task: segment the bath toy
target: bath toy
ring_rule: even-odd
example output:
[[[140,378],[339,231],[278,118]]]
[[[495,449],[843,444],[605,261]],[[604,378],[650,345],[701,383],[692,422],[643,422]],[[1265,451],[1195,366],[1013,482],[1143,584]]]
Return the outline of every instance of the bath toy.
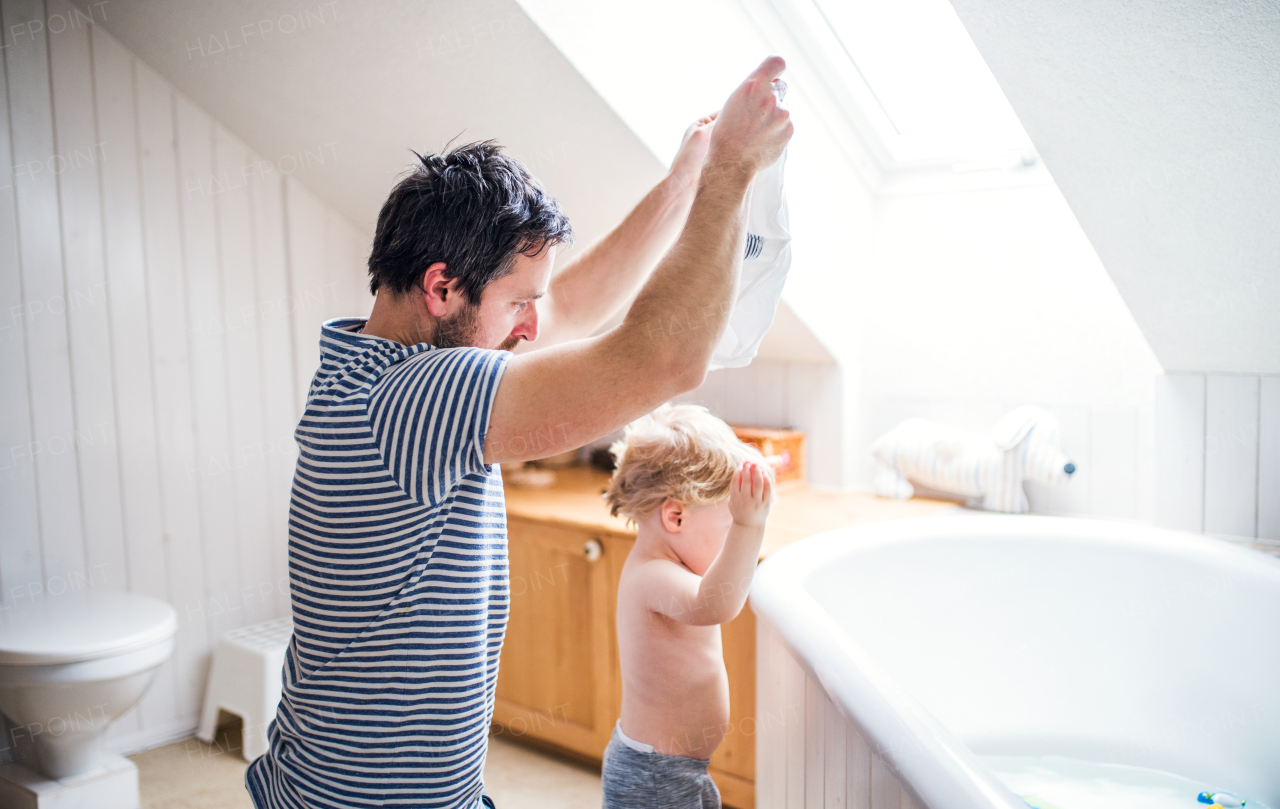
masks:
[[[987,434],[955,428],[921,419],[907,419],[874,442],[870,450],[874,459],[872,487],[876,494],[905,500],[914,494],[914,484],[966,497],[972,506],[1000,512],[1025,513],[1029,508],[1022,484],[1024,478],[1050,484],[1067,483],[1077,468],[1060,450],[1058,421],[1050,414],[1035,407],[1022,407],[1008,414]]]
[[[1224,792],[1219,792],[1211,793],[1206,791],[1201,793],[1197,796],[1197,800],[1201,803],[1210,805],[1211,809],[1218,806],[1218,809],[1240,809],[1246,806],[1246,801],[1230,793]]]

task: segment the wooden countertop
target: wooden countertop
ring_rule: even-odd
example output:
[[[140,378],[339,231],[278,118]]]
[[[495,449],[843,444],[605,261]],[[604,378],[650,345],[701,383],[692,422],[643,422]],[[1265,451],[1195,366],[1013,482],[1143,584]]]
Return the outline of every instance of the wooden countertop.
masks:
[[[923,516],[958,507],[954,502],[919,498],[903,501],[882,498],[866,493],[843,493],[814,490],[798,480],[780,484],[768,521],[761,558],[797,540],[839,527],[888,520]],[[548,488],[525,488],[504,484],[508,516],[541,521],[568,527],[634,537],[635,528],[622,519],[610,516],[601,496],[609,480],[609,474],[584,466],[555,470],[557,481]]]

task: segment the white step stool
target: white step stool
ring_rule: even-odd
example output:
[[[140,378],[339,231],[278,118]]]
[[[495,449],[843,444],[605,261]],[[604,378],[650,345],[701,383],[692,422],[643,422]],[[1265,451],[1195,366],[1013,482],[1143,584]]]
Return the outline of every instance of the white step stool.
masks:
[[[228,631],[219,638],[215,649],[200,722],[196,736],[206,742],[212,742],[215,736],[219,709],[239,716],[243,725],[241,754],[250,763],[267,751],[267,728],[275,716],[281,694],[284,657],[293,632],[291,618],[282,618]]]

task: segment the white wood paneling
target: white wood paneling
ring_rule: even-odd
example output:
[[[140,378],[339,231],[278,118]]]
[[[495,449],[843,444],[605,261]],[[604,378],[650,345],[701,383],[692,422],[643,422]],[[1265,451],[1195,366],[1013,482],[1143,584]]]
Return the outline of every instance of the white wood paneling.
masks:
[[[826,740],[825,720],[826,716],[826,696],[820,684],[810,677],[806,677],[804,685],[805,693],[804,715],[805,719],[804,748],[804,809],[823,809],[825,801],[826,768],[827,762],[824,748]]]
[[[1204,454],[1204,532],[1211,534],[1253,538],[1257,534],[1259,376],[1208,375],[1206,383],[1206,404]]]
[[[228,361],[224,345],[226,309],[221,281],[216,200],[228,192],[215,174],[213,162],[213,123],[206,114],[180,95],[175,95],[174,116],[178,163],[178,185],[186,295],[186,331],[189,348],[195,435],[195,456],[186,473],[197,482],[200,508],[201,561],[204,572],[205,596],[191,620],[204,620],[213,637],[240,624],[237,588],[240,573],[227,379]]]
[[[1137,413],[1135,409],[1117,408],[1094,408],[1091,413],[1089,438],[1090,442],[1090,514],[1094,516],[1135,519],[1137,515]]]
[[[751,364],[756,367],[756,405],[755,426],[787,428],[792,426],[788,410],[789,362],[759,358]]]
[[[1258,538],[1280,541],[1280,376],[1267,376],[1260,379],[1260,395],[1257,534]]]
[[[179,626],[174,656],[165,668],[172,668],[175,692],[174,715],[162,717],[145,715],[145,722],[170,723],[192,711],[202,689],[202,678],[197,659],[205,652],[207,639],[199,609],[205,591],[200,554],[198,482],[191,471],[195,461],[191,378],[185,313],[186,293],[183,273],[172,89],[149,68],[134,61],[138,129],[144,250],[148,290],[155,421],[162,500],[162,540],[168,596],[178,613]]]
[[[284,228],[282,178],[275,173],[256,178],[250,189],[252,195],[256,276],[258,286],[263,408],[266,446],[265,457],[268,492],[268,529],[265,542],[269,554],[271,575],[267,592],[272,601],[274,616],[289,615],[290,604],[287,583],[287,549],[289,497],[297,453],[293,432],[301,413],[298,408],[293,369],[292,296],[290,292]]]
[[[753,363],[743,368],[724,369],[713,373],[723,374],[725,384],[723,405],[724,411],[722,418],[733,424],[752,425],[758,423],[758,396],[759,390],[757,380],[758,372],[757,365]]]
[[[823,787],[823,800],[821,804],[826,809],[842,809],[850,804],[849,786],[847,769],[848,763],[846,744],[848,737],[847,723],[834,704],[824,693],[822,697],[823,705],[824,738],[820,753],[824,758]]]
[[[921,809],[855,727],[831,701],[818,681],[804,670],[776,631],[764,620],[757,621],[757,740],[756,805],[761,809]]]
[[[163,599],[168,599],[150,349],[151,342],[139,180],[138,146],[132,57],[114,40],[94,27],[91,31],[98,133],[102,143],[107,144],[100,170],[103,220],[104,256],[114,390],[127,583],[129,590]],[[175,717],[175,682],[171,667],[158,676],[131,718],[126,717],[112,727],[112,734],[133,733],[146,724],[147,717]]]
[[[843,408],[841,371],[837,365],[818,365],[802,363],[790,363],[787,370],[787,416],[791,426],[806,433],[806,464],[810,483],[837,488],[846,484],[844,469],[846,428]]]
[[[870,772],[872,755],[866,740],[851,723],[845,722],[846,782],[847,809],[870,809],[871,801],[871,777]]]
[[[168,600],[179,613],[178,645],[138,707],[112,726],[113,747],[132,750],[187,734],[194,727],[215,634],[223,629],[287,613],[287,508],[296,449],[291,436],[301,405],[296,380],[311,377],[319,354],[301,367],[294,357],[295,323],[303,321],[311,347],[324,317],[367,313],[370,297],[363,291],[365,236],[313,199],[306,221],[291,221],[293,244],[286,240],[284,181],[279,174],[244,176],[243,165],[265,165],[83,15],[54,37],[35,26],[14,37],[10,27],[0,61],[0,313],[0,373],[22,383],[0,386],[0,509],[7,521],[0,553],[0,599],[26,598],[73,572],[83,584],[124,588]],[[70,15],[69,0],[0,0],[0,25]],[[290,261],[291,248],[310,259],[303,267]]]
[[[213,195],[216,202],[222,305],[218,325],[224,336],[227,405],[230,452],[226,464],[235,502],[234,518],[239,567],[233,578],[239,589],[224,596],[228,620],[221,623],[232,626],[254,623],[273,617],[268,592],[259,585],[271,585],[271,557],[268,549],[269,515],[263,399],[262,346],[260,331],[260,304],[252,225],[252,206],[245,169],[253,165],[248,150],[220,127],[213,127],[213,176],[218,179],[219,192]],[[210,626],[219,626],[216,617]]]
[[[782,726],[786,729],[784,738],[785,746],[784,770],[785,774],[785,806],[789,809],[804,809],[807,771],[805,767],[806,741],[806,674],[797,661],[789,654],[780,654],[782,673],[781,701],[778,712],[783,716]],[[775,634],[775,640],[781,641]]]
[[[296,181],[290,177],[285,179],[285,214],[293,311],[292,316],[294,360],[295,396],[299,412],[304,402],[313,376],[319,364],[319,329],[325,318],[325,298],[335,294],[325,271],[326,259],[322,235],[325,227],[325,212],[319,201]]]
[[[871,758],[870,776],[871,809],[899,809],[900,797],[900,786],[881,757],[874,754]]]
[[[32,582],[40,586],[43,580],[43,563],[40,546],[39,509],[35,478],[30,390],[27,384],[3,384],[0,388],[0,452],[0,511],[5,515],[5,538],[0,544],[0,606],[10,608]],[[11,123],[8,84],[8,63],[14,56],[7,47],[0,62],[0,88],[4,93],[4,103],[0,108],[0,227],[0,370],[5,380],[26,380],[28,376],[26,325],[27,302],[19,269],[18,225],[15,184],[26,177],[18,178],[10,139]],[[7,24],[13,21],[11,6],[0,3],[0,31],[9,31]]]
[[[756,676],[757,680],[756,749],[756,799],[758,807],[784,807],[786,800],[786,742],[785,717],[782,710],[783,670],[781,656],[775,652],[777,641],[772,637],[772,627],[763,622],[757,622]]]
[[[115,589],[127,588],[113,375],[103,245],[101,198],[98,170],[107,152],[96,131],[91,57],[88,27],[69,25],[49,40],[56,151],[61,160],[58,177],[62,243],[67,291],[66,301],[74,397],[75,443],[82,497],[85,567],[95,580]],[[48,12],[72,20],[73,11],[67,0],[50,0]]]
[[[1155,517],[1156,524],[1164,527],[1199,532],[1204,529],[1204,467],[1205,377],[1197,374],[1164,374],[1156,379],[1155,435],[1156,458]]]
[[[46,30],[27,26],[23,36],[16,37],[5,47],[17,217],[30,407],[43,574],[47,579],[85,570],[84,541],[81,516],[81,495],[77,464],[77,426],[75,421],[68,328],[67,291],[63,269],[57,178],[65,158],[56,152]],[[42,0],[4,0],[2,17],[6,23],[46,19]]]
[[[1155,509],[1155,481],[1156,477],[1154,411],[1154,407],[1142,407],[1137,410],[1136,419],[1135,496],[1135,517],[1140,521],[1151,523],[1154,519]]]

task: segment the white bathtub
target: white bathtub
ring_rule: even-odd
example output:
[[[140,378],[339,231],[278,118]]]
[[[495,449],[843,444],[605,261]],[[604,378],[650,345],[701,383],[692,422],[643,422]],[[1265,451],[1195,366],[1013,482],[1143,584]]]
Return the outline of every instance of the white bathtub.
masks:
[[[985,765],[980,755],[1047,755],[1152,768],[1199,780],[1280,809],[1280,559],[1216,540],[1118,523],[1078,519],[995,515],[929,517],[830,532],[789,546],[761,564],[750,599],[758,618],[757,805],[762,809],[851,806],[865,809],[1027,807]]]

